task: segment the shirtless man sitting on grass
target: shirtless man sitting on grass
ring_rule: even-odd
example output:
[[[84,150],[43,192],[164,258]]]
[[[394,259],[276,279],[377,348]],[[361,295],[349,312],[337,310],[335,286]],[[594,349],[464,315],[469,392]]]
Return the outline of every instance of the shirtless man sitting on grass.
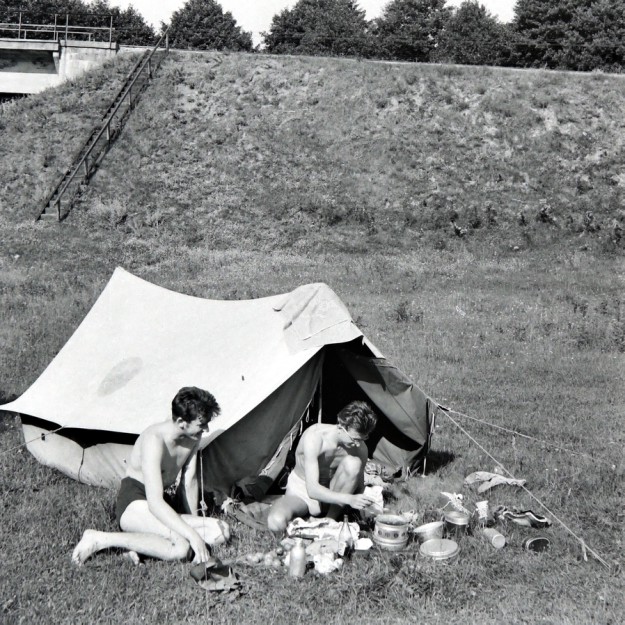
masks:
[[[185,387],[180,390],[172,401],[172,419],[148,427],[138,438],[132,450],[128,467],[117,497],[116,514],[120,532],[105,532],[87,529],[73,551],[72,559],[79,567],[92,555],[103,549],[116,548],[127,550],[132,560],[138,562],[138,554],[169,561],[186,559],[190,548],[194,554],[193,563],[209,562],[210,556],[207,544],[221,544],[229,539],[229,529],[227,524],[215,519],[198,516],[199,497],[197,475],[197,456],[201,438],[212,418],[220,413],[220,407],[212,394],[196,387]],[[164,500],[164,490],[175,483],[179,472],[181,476],[184,512],[179,514]]]
[[[372,499],[364,494],[364,471],[368,455],[367,447],[364,442],[375,427],[377,418],[366,402],[357,401],[349,404],[337,415],[337,424],[315,424],[305,431],[297,445],[295,466],[289,477],[285,493],[271,508],[268,517],[268,528],[276,533],[283,532],[292,519],[306,515],[319,516],[324,512],[328,518],[338,520],[345,506],[360,510],[373,503]]]

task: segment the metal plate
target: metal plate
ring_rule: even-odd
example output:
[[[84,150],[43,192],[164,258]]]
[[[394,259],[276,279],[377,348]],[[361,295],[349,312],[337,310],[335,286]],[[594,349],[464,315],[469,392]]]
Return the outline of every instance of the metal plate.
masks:
[[[420,547],[420,553],[425,556],[430,557],[436,560],[441,560],[453,557],[459,552],[459,546],[455,541],[448,539],[432,539],[424,542]]]

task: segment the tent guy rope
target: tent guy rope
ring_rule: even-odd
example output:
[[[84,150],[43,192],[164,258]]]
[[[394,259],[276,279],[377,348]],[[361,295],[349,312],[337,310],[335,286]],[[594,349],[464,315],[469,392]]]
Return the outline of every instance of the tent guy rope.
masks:
[[[437,407],[446,413],[452,413],[460,417],[465,418],[514,435],[523,438],[534,441],[557,450],[566,452],[575,455],[585,457],[591,460],[608,465],[613,463],[593,456],[589,454],[570,449],[557,444],[553,442],[527,435],[512,429],[485,421],[457,411],[447,407],[437,404]]]
[[[39,440],[45,440],[45,437],[55,434],[64,429],[67,426],[62,426],[56,429],[46,432],[34,438],[19,444],[6,450],[0,451],[0,456],[4,455],[17,450]]]
[[[524,485],[519,485],[523,490],[546,511],[569,533],[581,544],[583,554],[590,553],[610,572],[611,566],[595,551],[588,546],[584,539],[579,536],[546,505],[528,489]],[[439,406],[454,425],[459,429],[483,452],[512,479],[517,479],[507,469],[504,465],[500,462],[485,448],[464,428],[448,413],[454,412]]]

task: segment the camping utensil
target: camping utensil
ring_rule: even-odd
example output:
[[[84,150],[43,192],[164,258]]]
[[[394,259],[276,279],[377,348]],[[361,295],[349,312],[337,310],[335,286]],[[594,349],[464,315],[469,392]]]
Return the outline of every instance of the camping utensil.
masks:
[[[420,547],[420,552],[421,554],[434,560],[448,560],[458,555],[459,551],[459,546],[455,541],[447,539],[432,539],[423,543]]]
[[[443,521],[436,521],[424,524],[416,528],[414,531],[420,544],[422,544],[428,540],[435,539],[441,539],[443,536]]]
[[[470,515],[455,510],[445,513],[444,517],[445,521],[445,528],[447,533],[450,538],[459,538],[466,534],[470,519]]]
[[[398,515],[386,514],[376,516],[373,537],[373,541],[383,549],[394,551],[400,551],[405,547],[408,541],[408,533],[409,523],[402,517]]]
[[[530,538],[525,540],[523,544],[523,548],[528,551],[541,552],[548,550],[550,547],[550,541],[548,538],[539,536],[539,537]]]
[[[503,535],[494,528],[482,528],[482,533],[487,539],[494,548],[500,549],[504,547],[506,543],[506,539],[504,535]]]

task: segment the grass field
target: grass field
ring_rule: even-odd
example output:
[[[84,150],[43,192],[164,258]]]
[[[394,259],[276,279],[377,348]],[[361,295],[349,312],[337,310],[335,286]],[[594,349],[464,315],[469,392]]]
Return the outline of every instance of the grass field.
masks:
[[[619,624],[625,613],[623,564],[625,311],[623,245],[623,80],[615,76],[380,64],[342,60],[175,54],[165,65],[73,213],[61,226],[32,224],[34,208],[64,164],[62,146],[86,133],[134,60],[128,57],[57,91],[52,101],[38,96],[0,106],[2,252],[0,258],[0,395],[7,401],[26,390],[76,328],[117,265],[170,289],[210,298],[250,298],[286,291],[306,282],[325,281],[339,294],[366,335],[432,398],[463,413],[552,443],[550,447],[458,416],[458,423],[613,567],[608,571],[592,558],[585,562],[579,543],[557,523],[542,531],[507,525],[508,546],[498,552],[475,536],[466,537],[456,563],[430,563],[414,553],[393,555],[376,551],[352,560],[337,574],[294,581],[279,571],[240,568],[246,594],[232,602],[208,596],[190,581],[188,564],[149,563],[135,568],[117,554],[100,554],[79,571],[69,563],[71,550],[85,528],[113,529],[113,493],[81,485],[39,464],[22,448],[19,418],[6,413],[0,422],[0,536],[3,548],[0,582],[0,623],[218,622],[223,623],[484,623]],[[416,509],[426,521],[436,517],[440,490],[463,492],[469,505],[482,497],[461,483],[469,472],[493,469],[494,462],[441,414],[426,475],[397,485],[389,505],[396,510]],[[271,539],[233,521],[233,542],[217,552],[221,557],[270,547]],[[501,485],[488,496],[492,504],[544,512],[525,492]],[[553,549],[541,555],[524,552],[522,540],[538,533],[550,537]]]

